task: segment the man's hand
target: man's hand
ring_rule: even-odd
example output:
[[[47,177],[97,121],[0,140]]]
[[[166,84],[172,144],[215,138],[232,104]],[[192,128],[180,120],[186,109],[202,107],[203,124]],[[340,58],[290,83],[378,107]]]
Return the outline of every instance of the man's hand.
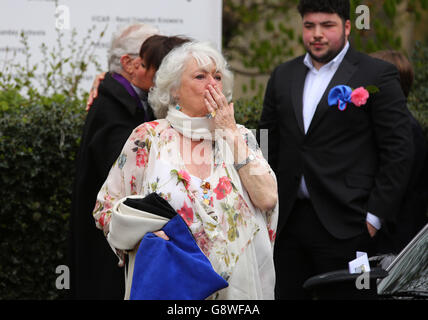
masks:
[[[153,232],[155,235],[163,239],[168,241],[169,239],[169,238],[164,231],[160,230],[160,231]]]
[[[97,75],[94,80],[90,91],[86,107],[86,111],[90,111],[89,110],[95,98],[97,97],[98,93],[98,88],[101,81],[104,80],[106,73],[107,72],[103,72],[103,73]]]
[[[367,228],[369,233],[372,238],[376,235],[377,231],[377,229],[368,222],[366,221]]]

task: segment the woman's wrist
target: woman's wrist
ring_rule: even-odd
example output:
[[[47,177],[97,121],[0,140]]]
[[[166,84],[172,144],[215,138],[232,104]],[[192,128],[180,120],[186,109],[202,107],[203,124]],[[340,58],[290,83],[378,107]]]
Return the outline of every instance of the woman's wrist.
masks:
[[[250,152],[246,143],[240,132],[237,129],[233,134],[233,145],[234,161],[234,165],[238,165],[243,163],[247,160],[250,153]]]
[[[234,166],[236,170],[237,171],[238,171],[243,167],[250,163],[251,162],[255,160],[255,159],[254,155],[250,154],[249,155],[244,161],[237,163],[235,162]]]

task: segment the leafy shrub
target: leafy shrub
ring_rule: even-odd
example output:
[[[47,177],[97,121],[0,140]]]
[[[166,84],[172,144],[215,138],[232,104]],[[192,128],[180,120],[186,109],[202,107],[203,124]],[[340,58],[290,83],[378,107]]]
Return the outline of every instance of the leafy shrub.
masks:
[[[16,63],[16,52],[7,52],[0,69],[0,180],[2,187],[0,191],[0,200],[3,204],[0,209],[0,299],[55,299],[67,296],[66,292],[57,290],[55,284],[56,276],[56,267],[67,263],[66,257],[69,232],[68,222],[71,209],[71,197],[75,168],[75,160],[85,116],[84,105],[88,95],[85,89],[80,88],[83,78],[92,64],[100,72],[98,59],[94,52],[97,41],[101,41],[105,30],[96,35],[94,27],[89,29],[86,36],[81,43],[77,43],[77,31],[72,29],[71,39],[65,47],[62,30],[56,29],[57,37],[54,47],[49,48],[43,43],[40,48],[43,59],[37,64],[30,64],[31,53],[36,49],[30,47],[25,32],[21,32],[20,41],[25,53],[25,63]],[[66,57],[64,48],[69,48]],[[58,1],[54,0],[57,7]]]
[[[43,98],[44,102],[25,106],[19,103],[26,100],[16,92],[11,91],[0,94],[1,113],[0,126],[0,177],[1,181],[0,198],[2,205],[0,209],[0,232],[1,236],[0,249],[0,299],[51,299],[60,298],[65,293],[56,289],[55,280],[57,276],[55,270],[58,265],[66,264],[68,228],[72,185],[74,177],[74,161],[82,129],[84,110],[77,101],[72,102],[60,95],[49,98]]]
[[[25,56],[25,63],[16,62],[16,52],[11,52],[12,56],[8,57],[10,53],[6,47],[6,55],[0,58],[0,62],[4,62],[0,66],[0,88],[4,90],[17,90],[28,98],[28,102],[33,102],[42,99],[47,96],[51,96],[59,94],[74,99],[83,99],[87,95],[86,88],[81,88],[83,79],[90,66],[94,66],[97,72],[101,72],[102,70],[95,52],[96,45],[104,36],[105,29],[99,34],[94,34],[96,29],[95,26],[88,30],[87,34],[79,45],[76,40],[77,32],[74,28],[71,32],[71,39],[64,47],[63,40],[63,35],[60,29],[56,29],[56,40],[55,45],[49,48],[43,43],[41,45],[39,49],[43,58],[37,63],[31,63],[31,52],[34,50],[29,46],[28,38],[25,32],[21,32],[19,37],[20,43],[23,47]],[[65,47],[69,49],[66,55]],[[97,39],[91,41],[91,37]]]
[[[409,107],[412,113],[422,126],[424,130],[425,134],[428,140],[428,41],[424,46],[421,42],[417,42],[412,57],[412,64],[414,68],[415,75],[415,79],[414,84],[409,95]]]
[[[243,98],[239,99],[234,103],[234,107],[235,117],[236,122],[243,125],[249,129],[257,129],[259,120],[261,115],[263,100],[260,96],[258,96],[251,98]]]

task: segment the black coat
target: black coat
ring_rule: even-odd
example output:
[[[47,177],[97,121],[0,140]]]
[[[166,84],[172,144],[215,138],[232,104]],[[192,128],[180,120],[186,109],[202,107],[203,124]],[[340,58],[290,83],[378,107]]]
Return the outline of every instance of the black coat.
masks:
[[[377,249],[377,254],[394,253],[398,254],[428,222],[428,143],[426,139],[422,127],[409,111],[409,114],[412,124],[413,139],[415,152],[409,184],[402,205],[398,214],[396,228],[389,233],[385,233],[381,231],[378,238]]]
[[[102,231],[96,228],[92,214],[95,204],[97,195],[108,174],[111,167],[120,154],[124,144],[134,128],[144,122],[144,110],[138,107],[138,101],[129,94],[123,86],[108,74],[99,86],[99,94],[88,113],[83,132],[80,148],[76,162],[77,170],[73,193],[71,223],[70,263],[71,279],[71,294],[74,299],[124,299],[124,270],[117,266],[118,260],[109,245]],[[149,120],[155,119],[151,111],[148,116]]]
[[[358,52],[350,48],[328,86],[321,99],[306,135],[304,131],[302,111],[304,82],[308,68],[304,65],[302,56],[281,65],[274,70],[268,83],[259,129],[269,129],[269,147],[268,160],[277,175],[279,190],[279,235],[296,200],[301,177],[303,174],[315,210],[320,220],[329,233],[337,239],[348,239],[367,232],[365,221],[368,211],[380,218],[384,229],[394,223],[409,179],[413,152],[411,126],[406,107],[406,99],[401,89],[397,69],[392,65]],[[366,105],[359,107],[349,104],[344,112],[335,107],[328,106],[328,94],[335,85],[347,85],[352,88],[371,85],[378,87],[380,91],[371,95]]]

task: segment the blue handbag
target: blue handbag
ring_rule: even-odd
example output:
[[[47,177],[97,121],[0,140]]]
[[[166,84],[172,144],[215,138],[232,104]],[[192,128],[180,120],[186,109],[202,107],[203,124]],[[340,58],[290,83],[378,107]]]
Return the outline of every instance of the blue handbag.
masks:
[[[184,220],[175,211],[168,202],[155,193],[153,193],[144,198],[138,199],[127,199],[124,203],[131,207],[165,217],[171,218],[162,229],[168,236],[170,240],[166,241],[150,232],[144,236],[139,246],[135,259],[130,296],[130,300],[200,300],[205,299],[217,291],[228,286],[227,282],[215,272],[210,262],[198,246],[192,234]]]

